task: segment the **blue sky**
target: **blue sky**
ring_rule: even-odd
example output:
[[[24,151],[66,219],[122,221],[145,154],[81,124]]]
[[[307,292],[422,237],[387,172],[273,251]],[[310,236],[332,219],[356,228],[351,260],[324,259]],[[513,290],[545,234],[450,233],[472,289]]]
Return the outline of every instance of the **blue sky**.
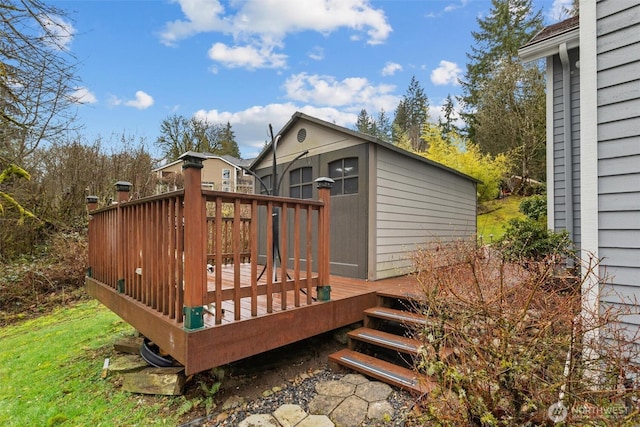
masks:
[[[374,115],[382,108],[391,115],[414,75],[429,96],[431,118],[436,119],[447,95],[456,96],[462,92],[456,80],[466,71],[466,55],[473,43],[471,32],[478,29],[477,18],[488,15],[491,5],[490,0],[233,0],[229,2],[214,0],[142,0],[132,1],[56,0],[52,4],[68,12],[69,39],[67,47],[80,61],[79,76],[82,84],[77,88],[78,117],[84,128],[81,132],[88,142],[100,137],[105,141],[116,141],[121,134],[145,139],[153,153],[162,120],[171,115],[200,116],[214,122],[231,123],[243,158],[255,158],[268,138],[268,124],[277,132],[297,110],[352,129],[362,107]],[[546,25],[564,18],[559,12],[571,0],[533,0],[534,7],[543,11]]]

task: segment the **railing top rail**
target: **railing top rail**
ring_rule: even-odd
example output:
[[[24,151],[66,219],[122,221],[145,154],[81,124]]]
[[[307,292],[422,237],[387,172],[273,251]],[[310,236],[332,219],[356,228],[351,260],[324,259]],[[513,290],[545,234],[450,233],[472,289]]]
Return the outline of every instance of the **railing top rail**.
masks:
[[[132,206],[146,203],[155,201],[162,200],[184,195],[184,189],[181,189],[173,191],[164,193],[156,195],[150,196],[145,197],[138,199],[122,202],[119,204],[121,207],[128,206]],[[102,207],[90,212],[92,215],[98,213],[118,208],[118,204],[113,204],[113,205]]]
[[[238,199],[247,203],[248,204],[255,200],[257,200],[261,204],[265,204],[268,202],[274,202],[278,204],[284,203],[293,204],[297,204],[313,206],[323,206],[324,202],[317,200],[292,198],[279,196],[273,196],[257,194],[247,194],[243,193],[208,190],[202,190],[202,194],[206,196],[208,201],[211,198],[222,198],[224,202],[232,202]]]

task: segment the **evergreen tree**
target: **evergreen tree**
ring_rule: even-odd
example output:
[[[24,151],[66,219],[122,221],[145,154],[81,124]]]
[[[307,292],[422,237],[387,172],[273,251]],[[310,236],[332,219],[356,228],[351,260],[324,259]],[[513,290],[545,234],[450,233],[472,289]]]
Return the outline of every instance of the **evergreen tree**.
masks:
[[[420,137],[422,127],[429,119],[428,111],[429,105],[429,100],[423,89],[420,85],[417,79],[413,76],[406,93],[397,107],[394,122],[394,143],[397,143],[401,135],[395,131],[401,131],[410,139],[413,151],[422,151],[426,148],[424,143]]]
[[[481,103],[482,97],[485,92],[485,82],[492,80],[501,66],[505,64],[519,61],[517,52],[519,48],[531,39],[543,26],[541,11],[533,13],[532,9],[531,0],[492,0],[492,9],[486,17],[477,19],[481,31],[471,32],[475,42],[471,47],[471,53],[467,53],[468,61],[465,79],[462,83],[463,93],[462,100],[465,110],[463,116],[467,122],[469,135],[473,137],[474,129],[474,112]]]
[[[442,139],[446,141],[449,139],[449,134],[453,131],[457,132],[458,130],[454,123],[455,117],[455,109],[451,95],[449,94],[446,99],[444,106],[443,105],[444,120],[441,118],[438,119],[438,126],[439,126]]]
[[[380,139],[387,142],[391,140],[392,130],[391,132],[392,127],[390,119],[386,113],[384,109],[381,108],[376,119],[375,124],[376,132],[376,136]]]
[[[543,75],[537,64],[522,65],[516,50],[532,38],[543,26],[541,11],[533,12],[531,0],[492,0],[492,9],[487,16],[478,20],[480,31],[472,32],[475,42],[471,49],[465,79],[462,83],[463,93],[461,100],[464,108],[462,116],[467,125],[466,132],[469,137],[483,152],[495,155],[505,153],[512,157],[513,164],[519,166],[511,172],[524,177],[544,178],[544,162],[539,161],[540,154],[539,145],[544,142],[544,110],[545,100]]]
[[[364,107],[359,114],[356,122],[355,129],[359,132],[367,134],[371,134],[372,126],[372,120]]]
[[[230,122],[227,122],[226,126],[221,130],[220,135],[220,154],[226,155],[230,155],[237,158],[240,158],[240,153],[238,145],[235,139],[235,134],[231,126]]]

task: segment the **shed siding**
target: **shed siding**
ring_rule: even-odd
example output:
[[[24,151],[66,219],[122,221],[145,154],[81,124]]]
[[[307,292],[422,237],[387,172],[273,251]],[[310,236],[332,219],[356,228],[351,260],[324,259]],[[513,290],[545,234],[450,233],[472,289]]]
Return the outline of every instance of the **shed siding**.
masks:
[[[571,140],[572,200],[567,208],[566,191],[567,179],[565,175],[565,137],[564,120],[565,116],[563,71],[562,64],[558,55],[553,57],[553,151],[554,155],[553,162],[553,177],[554,193],[553,207],[555,213],[553,226],[555,231],[567,229],[567,211],[573,218],[573,226],[571,232],[572,239],[579,249],[581,244],[580,189],[580,80],[579,69],[576,65],[579,58],[578,49],[569,50],[570,74],[570,99],[571,131],[569,136]]]
[[[376,202],[376,227],[375,231],[376,251],[375,255],[376,278],[380,279],[407,273],[413,268],[409,254],[419,246],[423,246],[429,242],[446,241],[463,238],[470,238],[476,233],[476,189],[474,183],[460,176],[401,155],[390,150],[378,150],[375,162],[377,171],[375,192]]]
[[[640,22],[640,6],[634,1],[603,1],[597,3],[597,74],[598,96],[598,216],[599,255],[602,260],[601,269],[609,278],[610,286],[604,289],[601,297],[602,303],[625,305],[640,294],[640,248],[637,244],[640,240]],[[626,316],[625,321],[632,331],[640,326],[640,316]]]

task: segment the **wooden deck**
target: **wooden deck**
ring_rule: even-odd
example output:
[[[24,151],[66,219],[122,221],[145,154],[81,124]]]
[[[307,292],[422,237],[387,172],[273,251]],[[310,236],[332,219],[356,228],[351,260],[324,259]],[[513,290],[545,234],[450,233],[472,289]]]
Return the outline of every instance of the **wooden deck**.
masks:
[[[98,208],[96,197],[89,197],[89,266],[86,282],[86,291],[185,366],[186,373],[191,374],[238,360],[362,320],[364,310],[377,304],[377,292],[406,293],[413,286],[408,278],[392,279],[375,282],[339,277],[330,274],[330,181],[318,179],[318,200],[311,200],[213,191],[202,189],[200,176],[201,160],[195,153],[187,153],[183,160],[184,189],[137,200],[129,199],[130,183],[117,182],[117,203]],[[330,299],[318,298],[318,291],[325,297],[330,286]],[[214,273],[207,274],[207,264],[211,264]],[[287,260],[285,269],[279,259]]]
[[[235,320],[235,301],[223,301],[224,312],[222,322],[217,324],[212,313],[205,312],[205,327],[198,330],[186,330],[182,325],[126,295],[91,278],[87,278],[87,290],[92,295],[185,366],[188,375],[219,366],[361,321],[365,310],[376,305],[378,292],[388,295],[401,295],[414,294],[416,287],[415,279],[406,276],[373,282],[331,275],[330,280],[331,292],[329,301],[318,301],[314,292],[312,304],[282,309],[281,293],[273,293],[273,312],[267,313],[267,295],[258,296],[258,316],[251,315],[251,297],[240,299],[240,320]],[[234,268],[222,268],[223,287],[234,286]],[[243,265],[242,276],[248,278],[250,274],[250,265]],[[286,291],[287,301],[295,301],[294,290]],[[214,274],[209,274],[210,281],[214,279]]]

